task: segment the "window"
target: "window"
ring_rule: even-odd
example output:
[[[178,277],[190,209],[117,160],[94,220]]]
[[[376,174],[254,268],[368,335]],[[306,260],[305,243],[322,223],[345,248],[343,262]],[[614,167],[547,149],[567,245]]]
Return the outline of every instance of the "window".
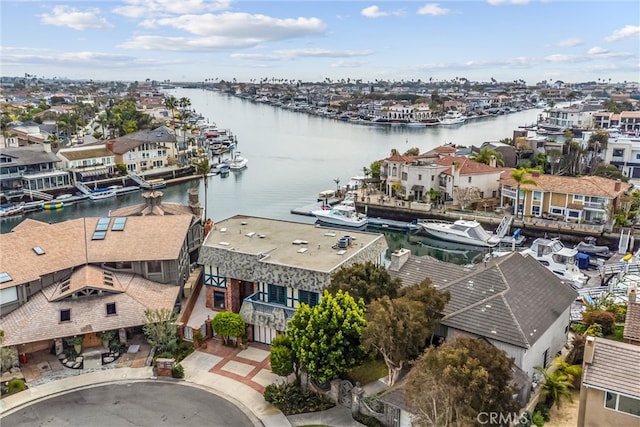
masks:
[[[298,293],[298,299],[299,303],[304,303],[310,306],[311,307],[313,307],[318,304],[318,293],[301,290],[299,290]]]
[[[560,208],[551,207],[550,212],[555,215],[563,215],[564,213],[564,209]]]
[[[568,211],[567,215],[568,215],[569,219],[570,218],[578,219],[580,216],[580,211]]]
[[[116,303],[107,303],[106,306],[106,314],[109,315],[113,315],[117,314],[116,307]]]
[[[269,284],[268,287],[268,302],[280,304],[285,305],[286,303],[286,287]]]
[[[405,181],[408,179],[408,173],[406,172],[402,172],[401,178],[404,182]]]
[[[431,175],[431,181],[433,182],[435,179],[435,175]]]
[[[640,160],[640,153],[639,153],[637,154],[636,155],[636,160]]]
[[[624,149],[613,149],[612,157],[624,157]]]
[[[218,291],[214,291],[213,296],[213,302],[214,308],[224,309],[225,307],[225,293],[223,292]]]
[[[538,202],[542,200],[542,192],[540,191],[533,191],[532,196],[533,201],[537,201]]]
[[[470,175],[468,178],[468,183],[471,183],[472,182],[472,178]]]
[[[162,262],[160,261],[148,261],[147,264],[147,273],[161,273],[162,271]]]
[[[531,215],[539,217],[540,215],[540,206],[536,205],[532,205],[534,206],[531,206]]]
[[[71,318],[70,313],[70,309],[64,309],[60,310],[60,322],[65,322],[70,321]]]
[[[605,400],[604,404],[605,408],[611,409],[616,411],[638,416],[640,416],[640,399],[628,396],[622,395],[614,392],[610,392],[606,391],[605,394]]]
[[[422,179],[422,175],[420,174],[418,174],[418,180],[421,181]]]
[[[583,203],[584,201],[584,195],[573,195],[573,201],[574,203],[578,202]]]

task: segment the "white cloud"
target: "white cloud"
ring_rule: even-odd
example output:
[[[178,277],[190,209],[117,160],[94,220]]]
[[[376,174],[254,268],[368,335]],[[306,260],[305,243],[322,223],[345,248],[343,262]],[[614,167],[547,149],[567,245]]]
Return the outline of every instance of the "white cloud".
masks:
[[[609,51],[603,48],[601,48],[596,46],[591,48],[587,51],[588,56],[589,55],[601,55],[609,53]]]
[[[127,55],[106,53],[85,51],[67,52],[55,51],[47,49],[32,50],[7,48],[2,50],[1,57],[3,64],[10,65],[53,66],[63,66],[113,68],[121,68],[126,69],[136,67],[150,67],[157,68],[172,63],[177,63],[180,61],[168,61],[165,59],[146,59]]]
[[[331,64],[332,69],[333,68],[356,68],[361,67],[368,64],[366,61],[338,61]]]
[[[305,49],[277,50],[267,54],[257,53],[235,53],[230,56],[237,59],[252,60],[275,61],[288,60],[292,60],[305,57],[325,57],[330,58],[367,56],[373,54],[373,51],[369,50],[336,50],[317,48],[309,48]]]
[[[388,15],[388,13],[380,11],[379,7],[374,5],[368,7],[361,10],[361,14],[366,17],[370,18],[374,18],[383,17]]]
[[[368,7],[361,10],[361,15],[370,18],[376,18],[388,16],[399,16],[403,14],[403,11],[399,9],[391,11],[382,11],[377,5],[373,5]]]
[[[420,8],[417,13],[421,15],[442,16],[451,13],[450,9],[440,7],[438,3],[434,3],[430,4],[427,4]]]
[[[55,6],[50,14],[43,14],[39,15],[41,22],[44,24],[67,27],[77,30],[96,29],[108,29],[114,27],[104,18],[99,16],[101,12],[99,9],[88,9],[84,11],[79,11],[78,9],[65,6]]]
[[[548,62],[564,62],[573,61],[575,60],[575,56],[569,55],[557,54],[553,54],[545,57],[544,60]]]
[[[614,31],[611,35],[605,38],[605,41],[609,42],[613,42],[624,39],[631,38],[636,38],[640,37],[640,26],[627,25],[622,28]]]
[[[580,45],[584,43],[584,40],[583,40],[579,38],[570,38],[568,39],[562,40],[557,43],[557,46],[562,47],[574,47]]]
[[[209,12],[214,11],[225,10],[230,7],[232,0],[219,0],[215,1],[203,0],[124,0],[125,6],[120,6],[113,9],[112,12],[118,14],[131,18],[140,18],[147,17],[151,15],[162,16],[181,14],[187,11],[191,13]]]
[[[129,49],[152,50],[182,52],[182,51],[199,52],[222,51],[232,49],[246,48],[253,47],[259,44],[261,40],[253,39],[240,39],[214,36],[198,38],[178,37],[171,37],[145,35],[141,36],[136,36],[129,40],[119,45],[120,48]]]
[[[496,5],[508,4],[517,5],[528,4],[530,0],[487,0],[487,2],[491,5],[498,6]]]

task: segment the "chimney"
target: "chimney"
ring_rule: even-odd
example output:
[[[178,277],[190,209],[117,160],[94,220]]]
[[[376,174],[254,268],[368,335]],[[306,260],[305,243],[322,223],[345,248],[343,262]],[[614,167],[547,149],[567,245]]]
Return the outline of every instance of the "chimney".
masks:
[[[490,158],[489,165],[494,168],[497,167],[497,159],[495,155],[491,155]]]
[[[536,169],[534,169],[531,173],[532,177],[536,178],[539,177],[540,177],[540,171]]]
[[[106,147],[110,152],[113,152],[113,148],[114,146],[115,140],[112,139],[107,142]]]
[[[400,248],[391,254],[391,264],[389,268],[392,271],[399,271],[409,258],[410,254],[410,250],[404,248]]]
[[[620,191],[622,182],[621,181],[620,179],[615,180],[614,191]]]
[[[636,303],[636,296],[637,292],[635,288],[631,288],[629,291],[628,300],[629,303]]]
[[[586,339],[584,351],[583,360],[585,364],[591,364],[593,361],[595,350],[595,346],[596,338],[592,336],[587,336]]]

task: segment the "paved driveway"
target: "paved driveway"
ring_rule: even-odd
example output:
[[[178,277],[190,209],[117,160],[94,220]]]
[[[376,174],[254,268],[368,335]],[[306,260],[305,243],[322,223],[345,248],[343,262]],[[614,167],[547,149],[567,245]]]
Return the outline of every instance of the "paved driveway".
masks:
[[[94,427],[147,426],[195,426],[244,427],[254,425],[252,421],[239,409],[233,404],[217,396],[197,388],[162,382],[138,382],[123,384],[115,384],[80,390],[38,402],[1,419],[0,424],[13,427],[52,426],[90,426]]]

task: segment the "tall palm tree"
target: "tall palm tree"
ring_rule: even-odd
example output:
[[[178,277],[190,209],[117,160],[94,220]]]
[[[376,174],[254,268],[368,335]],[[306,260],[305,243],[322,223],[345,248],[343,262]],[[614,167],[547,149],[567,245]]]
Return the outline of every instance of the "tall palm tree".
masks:
[[[164,107],[171,111],[172,119],[172,126],[175,127],[175,109],[178,105],[178,100],[174,97],[176,96],[170,96],[164,99]]]
[[[514,212],[517,218],[520,206],[520,190],[522,185],[537,185],[536,181],[533,180],[527,177],[527,170],[523,168],[513,170],[511,175],[512,179],[516,182],[517,186],[516,201],[515,211]],[[522,217],[524,214],[524,206],[523,208]]]

